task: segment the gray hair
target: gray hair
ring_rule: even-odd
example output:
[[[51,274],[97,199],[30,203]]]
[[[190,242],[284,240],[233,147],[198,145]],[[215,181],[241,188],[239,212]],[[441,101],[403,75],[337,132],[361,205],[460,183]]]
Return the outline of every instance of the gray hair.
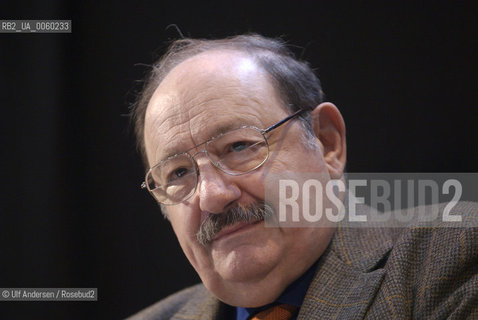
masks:
[[[133,122],[138,148],[141,153],[144,163],[148,166],[144,142],[144,129],[146,109],[155,90],[173,68],[189,58],[204,52],[212,50],[231,50],[246,53],[262,67],[269,76],[286,110],[292,112],[302,108],[311,110],[324,101],[324,94],[321,87],[320,81],[306,62],[298,60],[283,40],[267,38],[256,34],[247,34],[216,40],[194,39],[187,38],[173,41],[163,56],[153,64],[152,69],[146,78],[143,87],[131,109],[131,117]],[[306,112],[299,116],[305,129],[305,142],[310,148],[317,146],[313,141],[314,133],[311,121],[310,112]]]

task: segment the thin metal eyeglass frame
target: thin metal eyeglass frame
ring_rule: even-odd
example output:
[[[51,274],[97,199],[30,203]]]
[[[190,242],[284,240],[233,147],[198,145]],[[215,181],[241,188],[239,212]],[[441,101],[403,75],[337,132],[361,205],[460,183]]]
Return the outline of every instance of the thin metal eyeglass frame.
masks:
[[[219,137],[224,134],[219,135],[211,138],[185,151],[171,156],[166,159],[162,160],[153,166],[146,172],[145,179],[141,184],[141,189],[147,189],[152,196],[157,201],[151,189],[147,185],[146,180],[151,171],[163,162],[167,160],[182,154],[188,154],[192,161],[199,176],[199,170],[193,156],[189,155],[189,151],[190,151],[210,142],[215,139]],[[269,145],[265,134],[277,128],[288,121],[303,113],[307,109],[300,109],[285,118],[274,124],[270,126],[265,129],[259,129],[264,138],[267,145]],[[209,155],[206,150],[205,150],[209,160],[210,160],[213,165],[223,172],[229,175],[235,176],[245,174],[251,172],[255,170],[264,164],[267,160],[269,155],[269,150],[267,157],[259,165],[248,171],[243,173],[235,174],[227,172],[222,169],[216,164],[212,161]],[[197,187],[197,181],[195,186],[192,190],[191,195],[194,194]],[[245,126],[244,128],[250,127],[251,129],[256,127]],[[189,196],[181,201],[183,201],[189,198]],[[201,151],[195,154],[205,151]]]

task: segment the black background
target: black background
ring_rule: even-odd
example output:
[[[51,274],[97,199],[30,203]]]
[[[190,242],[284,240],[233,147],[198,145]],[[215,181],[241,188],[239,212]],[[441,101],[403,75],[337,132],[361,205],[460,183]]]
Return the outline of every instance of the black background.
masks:
[[[347,124],[348,172],[478,172],[477,137],[477,12],[469,1],[429,2],[353,2],[312,1],[262,2],[158,1],[154,3],[135,1],[123,5],[118,2],[82,1],[71,3],[49,0],[38,4],[8,1],[0,4],[0,19],[72,19],[72,34],[0,34],[1,203],[0,212],[0,287],[98,287],[98,302],[0,302],[0,318],[14,318],[115,319],[125,317],[198,279],[184,257],[167,222],[162,218],[154,201],[138,187],[144,174],[126,114],[146,68],[165,47],[165,41],[177,38],[179,34],[169,24],[176,23],[187,37],[220,37],[252,31],[269,36],[282,36],[296,47],[294,51],[316,68],[328,98],[340,108]]]

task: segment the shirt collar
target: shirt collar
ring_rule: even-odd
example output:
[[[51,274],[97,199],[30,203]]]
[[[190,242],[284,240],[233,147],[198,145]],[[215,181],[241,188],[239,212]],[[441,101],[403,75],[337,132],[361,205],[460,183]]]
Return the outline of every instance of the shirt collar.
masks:
[[[270,304],[261,307],[253,308],[248,308],[236,307],[236,320],[244,320],[253,315],[274,305],[279,304],[286,304],[295,306],[300,308],[309,286],[315,274],[317,266],[317,261],[301,276],[288,286],[283,293],[279,296],[277,300]]]

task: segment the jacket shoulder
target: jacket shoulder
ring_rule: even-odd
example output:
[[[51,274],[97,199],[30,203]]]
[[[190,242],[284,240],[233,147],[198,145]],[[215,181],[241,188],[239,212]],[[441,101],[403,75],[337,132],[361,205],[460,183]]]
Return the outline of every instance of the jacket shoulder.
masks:
[[[455,205],[454,212],[461,214],[463,223],[436,223],[432,225],[413,224],[403,229],[393,241],[393,248],[385,265],[386,274],[377,301],[387,301],[381,307],[388,305],[390,311],[409,315],[421,319],[437,319],[452,318],[461,319],[478,315],[478,309],[476,303],[478,296],[478,232],[477,223],[478,207],[476,203],[463,202]]]

